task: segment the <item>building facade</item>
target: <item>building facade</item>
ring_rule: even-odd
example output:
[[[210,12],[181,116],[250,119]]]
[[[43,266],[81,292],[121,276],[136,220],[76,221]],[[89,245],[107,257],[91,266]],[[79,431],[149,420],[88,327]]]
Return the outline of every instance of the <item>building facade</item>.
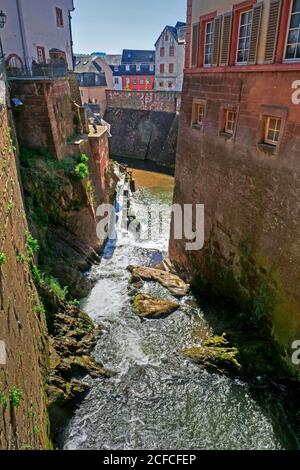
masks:
[[[80,55],[75,57],[75,73],[78,79],[81,97],[83,104],[87,104],[92,105],[92,107],[95,112],[103,117],[106,110],[106,90],[113,90],[113,74],[111,69],[107,63],[98,56],[84,56]]]
[[[233,1],[229,0],[187,0],[187,48],[178,147],[174,203],[187,204],[205,204],[205,241],[203,249],[191,252],[186,250],[185,241],[170,239],[170,256],[176,265],[189,273],[195,285],[203,292],[210,292],[212,297],[227,300],[233,312],[234,307],[257,317],[271,320],[273,336],[284,348],[290,361],[292,342],[300,336],[300,298],[299,294],[300,232],[299,204],[300,192],[300,0]]]
[[[71,13],[74,9],[73,0],[0,0],[0,8],[7,16],[7,23],[4,29],[1,30],[1,35],[7,66],[12,69],[18,70],[31,70],[33,65],[38,64],[53,63],[62,62],[67,63],[69,70],[73,70],[73,61],[71,19]]]
[[[155,51],[137,50],[123,50],[122,58],[122,62],[117,71],[117,66],[112,67],[115,81],[115,89],[120,89],[121,85],[123,90],[150,91],[154,89],[155,73]]]
[[[156,49],[156,66],[155,89],[161,91],[181,91],[183,83],[183,74],[185,53],[186,23],[178,22],[174,27],[170,26],[166,26],[155,45]]]

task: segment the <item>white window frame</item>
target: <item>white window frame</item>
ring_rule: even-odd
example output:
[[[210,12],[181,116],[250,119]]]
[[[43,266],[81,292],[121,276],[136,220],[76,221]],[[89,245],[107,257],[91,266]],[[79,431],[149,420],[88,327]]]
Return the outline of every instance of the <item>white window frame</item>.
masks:
[[[196,101],[193,102],[192,115],[192,127],[202,128],[204,123],[205,115],[205,108],[206,108],[204,103]],[[200,112],[200,110],[201,108],[202,112]]]
[[[300,11],[298,12],[292,13],[293,6],[294,0],[292,0],[290,8],[288,25],[286,37],[285,46],[284,60],[282,61],[289,63],[296,63],[300,62],[300,58],[286,58],[287,53],[288,41],[289,34],[292,29],[297,29],[295,28],[290,28],[292,15],[300,13]],[[299,33],[299,38],[298,36],[299,42],[296,44],[300,44],[300,30]]]
[[[137,64],[136,66],[136,70],[139,71],[141,71],[141,64]]]
[[[127,64],[125,67],[127,72],[130,71],[130,65]]]
[[[204,49],[204,67],[211,67],[212,65],[213,52],[214,36],[214,22],[212,21],[208,21],[205,26],[205,30]],[[210,63],[206,63],[206,56],[207,58],[208,54],[206,54],[206,48],[207,46],[211,46],[211,50],[210,55],[211,55],[211,59]],[[212,32],[210,33],[207,32],[208,26],[211,25],[212,25]],[[208,43],[207,40],[208,35],[211,36],[212,42]]]
[[[268,116],[267,119],[265,126],[264,141],[264,143],[277,147],[279,145],[281,133],[282,119],[277,117],[272,116]],[[278,134],[278,139],[277,141],[273,139],[269,139],[269,132],[272,131]],[[276,122],[275,127],[270,128],[270,124],[271,120],[275,120]],[[279,124],[279,129],[278,126],[278,122]]]
[[[227,109],[225,111],[225,125],[224,130],[226,134],[234,135],[235,129],[236,128],[237,112],[233,110]],[[232,114],[234,115],[234,119],[229,119],[229,115]],[[233,123],[233,128],[229,127],[229,123]]]
[[[239,22],[238,40],[237,43],[236,60],[236,64],[239,65],[246,65],[248,64],[250,48],[251,32],[251,30],[250,31],[250,35],[241,38],[240,34],[242,25],[241,23],[242,21],[242,16],[246,14],[251,13],[252,14],[251,23],[247,23],[247,25],[251,25],[251,28],[252,30],[253,18],[253,11],[251,8],[250,10],[244,11],[240,13]],[[239,43],[241,39],[247,39],[245,38],[249,38],[249,45],[248,49],[243,49],[239,49]],[[238,57],[239,53],[241,50],[245,51],[248,50],[248,56],[247,61],[238,61]]]
[[[149,68],[149,69],[152,73],[154,70],[154,65],[150,65]]]

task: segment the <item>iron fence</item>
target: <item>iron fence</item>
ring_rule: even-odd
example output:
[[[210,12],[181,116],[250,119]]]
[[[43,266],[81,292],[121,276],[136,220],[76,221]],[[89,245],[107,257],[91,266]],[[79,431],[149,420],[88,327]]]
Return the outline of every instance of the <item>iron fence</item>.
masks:
[[[68,76],[68,67],[67,63],[63,62],[52,62],[38,63],[32,60],[32,64],[30,68],[6,66],[6,73],[8,78],[13,78],[18,79],[23,78],[48,79],[63,78]]]

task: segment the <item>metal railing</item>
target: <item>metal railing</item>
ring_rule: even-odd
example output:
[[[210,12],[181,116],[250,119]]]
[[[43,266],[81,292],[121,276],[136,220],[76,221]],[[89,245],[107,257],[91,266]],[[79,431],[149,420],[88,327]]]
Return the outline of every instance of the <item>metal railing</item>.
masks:
[[[27,78],[38,79],[48,79],[63,78],[68,76],[68,67],[67,63],[63,62],[53,62],[51,61],[43,63],[39,63],[32,61],[31,67],[26,69],[27,68],[14,67],[6,66],[6,73],[8,78],[15,79]]]

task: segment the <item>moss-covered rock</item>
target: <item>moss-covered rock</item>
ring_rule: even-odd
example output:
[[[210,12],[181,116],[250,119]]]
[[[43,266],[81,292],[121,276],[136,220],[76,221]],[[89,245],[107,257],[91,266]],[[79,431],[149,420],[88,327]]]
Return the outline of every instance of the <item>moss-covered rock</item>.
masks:
[[[227,371],[237,373],[241,373],[241,366],[239,362],[239,352],[237,348],[230,346],[224,334],[223,336],[217,336],[207,339],[202,345],[196,346],[179,351],[183,356],[204,367],[205,368],[214,370],[223,373]]]
[[[149,295],[140,293],[133,298],[132,302],[132,306],[133,310],[139,317],[143,319],[148,318],[156,319],[165,317],[176,311],[179,307],[179,304],[171,301],[155,298]]]

